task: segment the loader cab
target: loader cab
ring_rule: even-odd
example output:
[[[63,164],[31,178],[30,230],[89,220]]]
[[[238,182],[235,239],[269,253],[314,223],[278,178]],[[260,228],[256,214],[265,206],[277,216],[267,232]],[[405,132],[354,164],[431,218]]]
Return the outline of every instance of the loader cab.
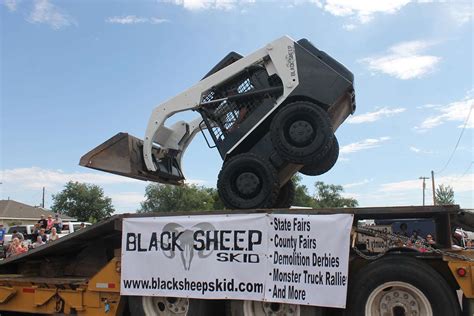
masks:
[[[202,93],[201,102],[199,111],[208,130],[221,156],[224,160],[228,152],[234,149],[246,135],[264,119],[266,115],[275,105],[278,98],[282,95],[283,87],[281,79],[275,74],[270,76],[263,65],[255,65],[242,70],[238,75],[224,81],[219,85]],[[263,135],[257,134],[245,143],[247,149],[252,147]]]

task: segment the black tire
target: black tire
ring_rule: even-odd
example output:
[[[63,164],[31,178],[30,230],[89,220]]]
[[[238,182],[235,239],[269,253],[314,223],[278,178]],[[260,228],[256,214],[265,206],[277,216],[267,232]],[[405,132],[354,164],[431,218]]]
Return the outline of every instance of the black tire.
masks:
[[[311,164],[321,160],[329,150],[334,136],[328,114],[320,107],[312,103],[305,101],[298,101],[287,105],[275,115],[272,121],[270,129],[272,142],[279,155],[284,159],[292,163],[301,164]]]
[[[260,313],[257,315],[261,315],[263,311],[266,311],[265,315],[292,315],[297,314],[295,309],[299,309],[298,316],[322,316],[323,314],[322,308],[314,306],[307,306],[301,305],[297,307],[297,305],[276,303],[266,302],[251,301],[233,300],[227,300],[226,303],[226,311],[225,316],[245,316],[244,308],[244,304],[253,304],[253,308]]]
[[[281,187],[276,201],[273,207],[276,208],[287,208],[291,207],[295,197],[295,186],[292,180],[291,179],[282,187]]]
[[[195,299],[189,299],[189,304],[187,307],[187,311],[186,316],[215,315],[212,312],[212,305],[210,301]],[[145,312],[144,303],[145,297],[141,296],[129,296],[128,299],[129,312],[130,316],[148,316]],[[156,316],[167,315],[166,312],[170,313],[170,311],[166,311],[166,306],[163,305],[163,313],[160,312],[160,308],[157,307],[156,313],[151,313],[153,314],[149,316]],[[171,311],[172,313],[176,311]],[[180,312],[181,310],[177,311]]]
[[[386,307],[388,310],[392,304],[391,312],[395,312],[395,309],[408,308],[419,308],[417,315],[427,315],[419,306],[423,306],[423,299],[427,299],[426,305],[430,306],[433,316],[460,316],[460,307],[455,295],[455,291],[451,289],[445,280],[431,267],[420,260],[405,256],[388,256],[369,264],[356,273],[358,274],[349,283],[349,288],[348,301],[346,315],[357,316],[362,316],[366,315],[366,305],[370,305],[369,299],[373,304],[371,305],[382,306],[381,302],[387,302]],[[380,301],[378,301],[376,293],[381,293]],[[407,311],[404,315],[412,315],[412,312]],[[417,305],[409,305],[416,301]],[[412,289],[417,289],[418,293]]]
[[[323,156],[322,160],[305,166],[298,171],[304,175],[313,176],[322,175],[330,170],[334,166],[337,161],[339,154],[339,145],[336,137],[334,135],[331,147],[327,153]]]
[[[225,162],[219,174],[217,185],[219,195],[226,208],[235,209],[269,208],[274,205],[278,195],[279,189],[279,180],[275,168],[269,163],[264,161],[255,155],[248,153],[244,153],[231,158],[229,161]]]

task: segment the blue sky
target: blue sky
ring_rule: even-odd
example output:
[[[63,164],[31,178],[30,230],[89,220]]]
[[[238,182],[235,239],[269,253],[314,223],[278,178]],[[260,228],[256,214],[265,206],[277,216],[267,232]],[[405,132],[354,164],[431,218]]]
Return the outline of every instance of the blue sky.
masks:
[[[98,1],[20,0],[0,0],[1,28],[1,145],[0,150],[1,196],[34,205],[41,203],[41,187],[46,186],[46,206],[51,206],[51,194],[59,192],[67,181],[72,180],[94,183],[103,187],[119,212],[137,210],[147,183],[78,167],[79,157],[117,132],[125,131],[142,139],[151,110],[157,105],[193,85],[228,52],[233,50],[246,55],[284,34],[296,39],[304,37],[348,67],[355,75],[357,111],[336,133],[341,147],[341,155],[334,169],[320,177],[304,177],[303,182],[313,193],[313,182],[318,181],[344,185],[346,195],[357,198],[361,206],[404,205],[419,205],[423,202],[420,176],[429,176],[434,169],[436,183],[454,186],[456,202],[465,208],[474,208],[473,140],[474,114],[469,115],[474,105],[473,62],[473,1],[419,1],[401,0],[379,1],[335,0],[239,1],[233,0]],[[184,161],[185,174],[190,182],[214,187],[221,163],[217,150],[208,148],[200,135],[189,148]],[[427,190],[427,203],[431,203],[431,192]],[[194,114],[186,113],[183,118],[190,119]]]

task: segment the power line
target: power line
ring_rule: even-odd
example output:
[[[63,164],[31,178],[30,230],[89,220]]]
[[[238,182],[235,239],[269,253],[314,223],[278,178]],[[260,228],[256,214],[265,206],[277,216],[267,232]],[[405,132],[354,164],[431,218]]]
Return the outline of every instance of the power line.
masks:
[[[474,105],[471,105],[469,112],[466,119],[463,127],[456,144],[448,160],[444,166],[440,171],[436,171],[435,173],[439,174],[443,172],[447,167],[451,161],[457,149],[461,139],[465,130],[471,114]]]
[[[473,166],[474,162],[474,161],[471,161],[470,165],[468,167],[459,178],[460,178],[464,177],[471,168]]]

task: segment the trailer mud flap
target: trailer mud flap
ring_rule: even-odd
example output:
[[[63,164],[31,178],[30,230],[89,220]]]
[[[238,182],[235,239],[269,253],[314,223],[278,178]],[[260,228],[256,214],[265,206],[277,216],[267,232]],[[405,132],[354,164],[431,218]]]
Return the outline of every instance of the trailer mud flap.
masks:
[[[143,141],[126,133],[119,133],[81,157],[79,164],[86,167],[136,179],[176,185],[180,185],[184,183],[184,178],[179,165],[175,157],[161,154],[159,149],[153,148],[152,153],[158,170],[154,172],[147,170],[143,157]]]
[[[16,294],[16,289],[12,287],[8,287],[2,286],[0,288],[0,304],[4,304],[5,303],[12,297]]]

